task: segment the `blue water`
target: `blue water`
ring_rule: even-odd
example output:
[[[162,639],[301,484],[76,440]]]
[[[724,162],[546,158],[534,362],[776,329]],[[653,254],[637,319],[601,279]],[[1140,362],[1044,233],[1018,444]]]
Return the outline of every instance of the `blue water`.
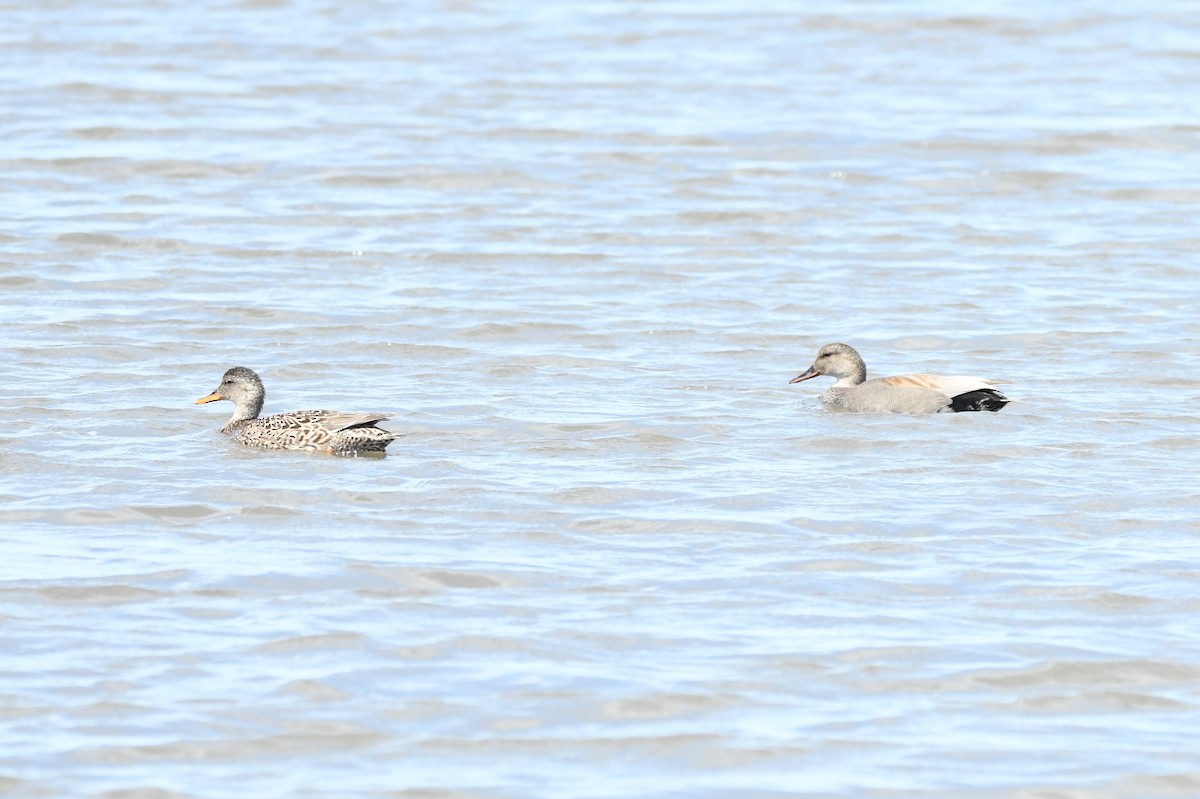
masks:
[[[1198,797],[1196,597],[1200,270],[1195,266],[1200,130],[1193,115],[1200,26],[1187,4],[1037,6],[844,3],[821,9],[786,3],[229,3],[208,7],[171,3],[8,7],[0,52],[0,314],[5,387],[0,455],[0,794],[22,797],[703,797]],[[229,405],[193,406],[235,364],[263,374],[269,412],[315,407],[388,412],[403,437],[384,461],[244,450],[218,433]],[[829,380],[787,384],[831,340],[856,345],[874,376],[923,371],[1004,379],[1013,403],[999,413],[916,417],[829,413],[815,399]]]

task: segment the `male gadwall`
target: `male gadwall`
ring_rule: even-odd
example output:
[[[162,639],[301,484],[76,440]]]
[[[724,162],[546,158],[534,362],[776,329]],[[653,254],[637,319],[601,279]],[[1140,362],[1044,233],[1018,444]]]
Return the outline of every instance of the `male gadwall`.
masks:
[[[824,375],[836,377],[838,381],[820,396],[821,402],[833,409],[856,412],[929,413],[972,411],[998,411],[1011,401],[994,387],[1001,382],[974,377],[913,374],[867,380],[865,363],[857,351],[845,343],[831,343],[821,348],[812,366],[789,382],[796,383]]]
[[[258,418],[266,395],[260,376],[246,367],[233,367],[225,372],[220,385],[210,394],[195,402],[201,404],[222,400],[232,401],[235,405],[234,413],[222,430],[244,445],[261,448],[323,451],[337,455],[384,454],[387,446],[401,435],[378,428],[376,424],[390,417],[381,414],[351,413],[322,410],[295,411]]]

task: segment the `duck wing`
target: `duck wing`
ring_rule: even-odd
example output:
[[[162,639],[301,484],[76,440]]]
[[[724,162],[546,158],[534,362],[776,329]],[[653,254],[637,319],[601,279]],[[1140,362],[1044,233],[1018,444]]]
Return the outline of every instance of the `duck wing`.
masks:
[[[879,382],[896,387],[930,389],[952,398],[969,392],[994,388],[1003,382],[971,376],[947,376],[927,374],[910,374],[879,378]]]
[[[330,433],[334,433],[354,428],[365,427],[372,427],[377,423],[388,419],[389,415],[374,413],[357,413],[330,411],[315,411],[307,413],[320,414],[319,424]]]

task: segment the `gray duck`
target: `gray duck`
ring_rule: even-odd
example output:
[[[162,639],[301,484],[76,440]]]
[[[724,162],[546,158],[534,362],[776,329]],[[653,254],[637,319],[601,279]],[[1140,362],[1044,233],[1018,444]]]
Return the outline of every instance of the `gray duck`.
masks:
[[[855,412],[928,413],[978,411],[998,411],[1011,401],[995,387],[1003,382],[976,377],[911,374],[866,380],[866,364],[854,348],[844,343],[830,343],[821,348],[810,368],[788,382],[793,384],[821,376],[834,376],[838,381],[820,395],[821,402],[831,409]]]

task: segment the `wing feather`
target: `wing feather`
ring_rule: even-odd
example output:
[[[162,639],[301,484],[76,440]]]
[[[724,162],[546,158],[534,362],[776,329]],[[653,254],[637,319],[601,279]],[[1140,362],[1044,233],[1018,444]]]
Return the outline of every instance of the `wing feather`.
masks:
[[[883,383],[898,387],[931,389],[939,392],[949,397],[954,397],[970,391],[993,388],[1002,382],[971,376],[948,376],[925,374],[910,374],[889,377],[879,379]]]

